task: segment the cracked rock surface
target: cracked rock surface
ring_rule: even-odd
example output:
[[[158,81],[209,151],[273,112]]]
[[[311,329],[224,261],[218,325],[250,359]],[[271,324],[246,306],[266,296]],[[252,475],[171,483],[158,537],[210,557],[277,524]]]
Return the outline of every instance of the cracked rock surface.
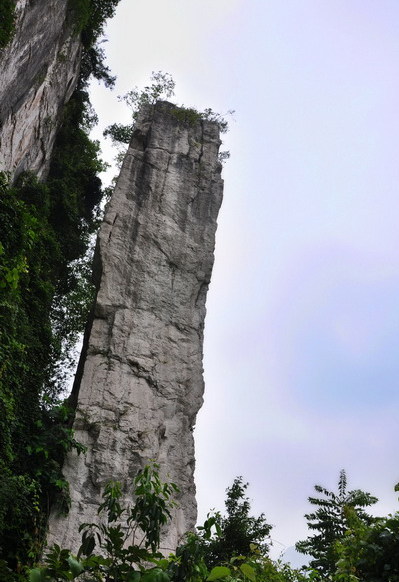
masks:
[[[42,178],[46,177],[57,130],[59,126],[62,106],[67,102],[76,86],[80,66],[81,46],[79,35],[73,32],[73,23],[68,12],[68,2],[63,0],[18,0],[16,6],[16,33],[10,44],[0,52],[0,171],[7,171],[15,176],[27,169]]]
[[[202,403],[204,386],[202,363],[205,302],[212,269],[217,214],[222,200],[221,166],[218,160],[219,132],[217,124],[207,121],[183,122],[171,103],[159,102],[141,113],[112,198],[108,205],[97,243],[96,268],[98,290],[93,319],[87,333],[72,397],[77,405],[74,427],[76,439],[88,447],[85,455],[69,454],[63,472],[70,485],[72,504],[68,517],[51,516],[48,542],[77,550],[80,542],[78,527],[83,522],[98,521],[97,510],[105,484],[111,479],[122,481],[126,501],[131,500],[131,479],[150,458],[161,464],[161,475],[175,482],[180,488],[172,523],[164,534],[161,547],[166,551],[174,550],[181,535],[194,527],[196,516],[193,427],[197,413]]]

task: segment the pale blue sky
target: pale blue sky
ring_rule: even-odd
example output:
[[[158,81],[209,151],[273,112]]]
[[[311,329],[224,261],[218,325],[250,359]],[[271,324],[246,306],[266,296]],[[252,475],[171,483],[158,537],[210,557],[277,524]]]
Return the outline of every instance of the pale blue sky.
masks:
[[[203,519],[209,507],[223,507],[224,491],[237,474],[250,481],[255,510],[262,511],[275,526],[272,537],[288,547],[305,534],[306,499],[316,482],[334,488],[341,467],[347,469],[350,487],[367,489],[381,498],[381,513],[397,509],[393,486],[399,479],[398,455],[399,231],[399,6],[396,1],[378,0],[148,0],[144,3],[122,0],[115,18],[107,29],[109,64],[118,81],[113,94],[95,86],[93,101],[103,126],[128,119],[128,113],[115,97],[134,86],[147,84],[151,71],[163,70],[172,74],[177,83],[176,98],[180,103],[218,111],[237,110],[225,140],[232,155],[224,170],[225,196],[219,220],[214,273],[208,299],[205,350],[206,401],[197,422],[197,483],[200,514]]]

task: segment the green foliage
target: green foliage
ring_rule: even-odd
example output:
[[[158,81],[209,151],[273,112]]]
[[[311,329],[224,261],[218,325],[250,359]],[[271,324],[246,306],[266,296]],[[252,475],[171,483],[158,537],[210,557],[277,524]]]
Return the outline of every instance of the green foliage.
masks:
[[[24,456],[25,443],[40,413],[39,388],[44,382],[50,364],[51,328],[49,316],[54,288],[54,266],[60,257],[59,247],[48,221],[48,189],[43,185],[35,182],[33,178],[22,177],[14,187],[9,187],[3,174],[0,184],[1,191],[0,204],[0,232],[1,239],[0,270],[2,293],[0,304],[0,395],[1,416],[0,459],[7,463],[15,463],[16,458]]]
[[[214,582],[222,579],[228,582],[303,582],[314,579],[292,569],[286,564],[271,561],[257,545],[250,549],[251,556],[233,556],[226,563],[216,564],[208,569],[204,561],[205,551],[204,539],[212,540],[214,528],[218,537],[220,533],[214,517],[208,519],[201,530],[202,534],[188,533],[186,543],[166,558],[159,553],[159,532],[171,517],[170,510],[173,506],[172,495],[178,488],[172,483],[163,483],[158,475],[159,465],[152,463],[144,468],[134,480],[134,491],[135,501],[132,507],[123,506],[121,502],[122,492],[120,483],[112,482],[107,485],[103,494],[103,501],[98,511],[102,519],[100,523],[81,524],[82,544],[76,557],[70,551],[55,545],[49,550],[42,565],[30,570],[30,582],[56,582],[64,580],[118,582]],[[237,506],[233,499],[236,494],[229,489],[230,500]],[[240,488],[245,487],[239,482]]]
[[[177,548],[175,558],[171,563],[168,570],[173,582],[200,582],[206,580],[210,581],[226,578],[230,580],[249,580],[253,582],[256,578],[255,569],[259,571],[264,564],[272,563],[267,557],[268,545],[265,541],[269,534],[271,527],[266,521],[263,514],[256,518],[250,515],[250,503],[245,494],[248,484],[243,482],[242,477],[237,477],[231,487],[227,489],[226,510],[225,518],[219,513],[209,515],[203,526],[198,527],[196,533],[189,533],[184,543]]]
[[[68,504],[68,486],[62,476],[61,468],[65,452],[73,448],[82,451],[71,430],[71,412],[60,403],[68,368],[72,363],[73,347],[87,320],[95,289],[90,281],[92,236],[99,223],[99,204],[103,195],[99,173],[105,168],[99,157],[99,145],[88,138],[88,131],[97,120],[85,91],[90,74],[110,85],[113,80],[103,61],[103,52],[98,43],[106,19],[114,14],[118,0],[69,0],[70,14],[84,45],[80,80],[72,98],[64,107],[46,183],[42,183],[29,173],[20,175],[12,185],[5,174],[0,174],[0,472],[2,476],[0,487],[0,577],[4,581],[19,580],[24,565],[29,564],[41,550],[49,504],[56,497],[64,510]],[[15,1],[3,0],[0,9],[0,47],[8,42],[13,29]]]
[[[79,529],[82,533],[82,543],[77,556],[71,555],[70,551],[54,545],[45,557],[45,565],[30,570],[30,582],[37,582],[68,580],[102,580],[123,582],[169,582],[170,578],[166,571],[169,563],[158,551],[161,527],[171,518],[170,510],[174,504],[171,498],[172,494],[178,490],[175,484],[162,482],[159,477],[157,464],[153,463],[146,466],[135,478],[133,491],[135,502],[132,507],[123,506],[121,502],[122,492],[120,483],[114,482],[108,483],[103,494],[103,501],[98,510],[99,515],[103,517],[100,523],[82,524]]]
[[[314,559],[310,562],[310,566],[325,576],[331,576],[335,571],[338,558],[337,543],[344,538],[349,527],[348,516],[354,515],[352,511],[356,512],[357,518],[362,524],[369,525],[373,522],[373,518],[363,509],[377,502],[377,498],[366,492],[359,490],[347,491],[347,481],[345,471],[341,470],[339,478],[337,494],[317,484],[314,489],[323,497],[309,497],[309,502],[318,508],[313,512],[305,515],[309,529],[319,532],[296,544],[296,549],[300,552],[311,555]]]
[[[125,102],[131,110],[132,118],[132,123],[127,125],[115,123],[105,129],[104,134],[105,137],[110,137],[115,145],[122,144],[129,144],[131,138],[133,133],[133,129],[139,112],[142,107],[146,105],[151,105],[155,104],[157,100],[171,98],[174,94],[175,83],[170,74],[160,72],[152,72],[151,77],[151,84],[140,90],[136,87],[123,96],[119,96],[118,99]]]
[[[303,582],[317,579],[312,575],[306,574],[291,568],[288,564],[272,561],[267,555],[267,547],[263,544],[249,544],[248,555],[241,555],[235,552],[228,559],[224,556],[222,562],[213,561],[210,565],[209,560],[209,548],[218,543],[222,534],[219,526],[220,516],[216,514],[208,518],[202,527],[198,528],[198,533],[189,533],[184,544],[178,547],[175,556],[169,556],[168,574],[173,582],[200,582],[216,580],[226,580],[226,582]]]
[[[366,582],[399,582],[399,513],[382,518],[375,518],[371,523],[367,524],[357,516],[356,512],[352,509],[348,514],[348,529],[345,535],[336,545],[338,559],[334,576],[334,582],[356,582],[360,580]]]
[[[199,582],[206,580],[209,572],[205,560],[205,544],[202,536],[195,533],[189,532],[186,536],[185,542],[180,545],[176,550],[175,558],[170,560],[168,571],[173,582]],[[208,536],[208,541],[212,535],[210,529],[207,530]]]
[[[132,118],[132,122],[128,125],[115,123],[107,127],[104,132],[104,137],[110,137],[114,145],[129,144],[131,139],[139,111],[146,105],[153,105],[159,100],[163,100],[168,99],[174,96],[175,83],[170,74],[159,71],[151,73],[151,83],[142,90],[137,87],[127,93],[123,96],[119,96],[119,100],[125,102],[131,110]],[[194,108],[181,106],[177,106],[169,113],[179,121],[188,125],[193,125],[202,120],[207,120],[216,123],[219,127],[222,134],[228,131],[228,123],[224,116],[214,112],[211,108],[206,109],[202,112]],[[224,162],[229,156],[229,152],[221,152],[220,161]],[[228,111],[227,115],[231,115],[234,111]]]
[[[273,561],[267,558],[259,559],[252,562],[255,573],[255,579],[260,581],[275,582],[309,582],[319,580],[318,576],[311,572],[310,573],[306,573],[300,570],[292,568],[290,565],[279,561]]]
[[[120,0],[69,0],[69,5],[73,15],[74,22],[77,32],[82,33],[82,40],[85,48],[92,46],[104,32],[104,25],[107,19],[112,18],[115,12],[117,6]]]
[[[148,104],[154,105],[159,99],[168,99],[174,96],[175,83],[170,74],[160,72],[152,72],[151,77],[151,85],[145,86],[143,90],[140,90],[136,87],[119,99],[123,100],[132,110],[133,119],[136,120],[138,112],[142,107]]]
[[[225,517],[218,513],[213,517],[217,535],[210,538],[205,529],[210,527],[208,522],[204,530],[199,530],[205,532],[204,541],[206,549],[205,554],[205,561],[208,567],[212,567],[218,564],[227,562],[235,556],[249,556],[259,553],[267,556],[268,548],[267,540],[272,526],[267,523],[264,514],[256,517],[250,515],[250,502],[245,494],[249,483],[244,483],[242,477],[237,477],[230,488],[226,490],[227,496],[225,503],[226,509]]]
[[[274,561],[265,556],[253,554],[249,557],[241,556],[231,559],[227,567],[215,566],[206,580],[211,580],[210,576],[214,573],[212,580],[224,578],[227,582],[306,582],[317,579],[298,570],[290,568],[290,565]]]
[[[105,129],[103,133],[105,137],[109,137],[113,140],[114,144],[124,144],[128,145],[131,139],[133,131],[133,125],[127,125],[115,123],[109,126]]]
[[[62,123],[53,153],[49,177],[46,183],[51,191],[51,219],[52,225],[57,235],[63,242],[63,253],[68,264],[84,255],[88,247],[90,235],[95,232],[99,224],[99,206],[102,196],[101,181],[97,174],[106,168],[99,158],[99,144],[89,139],[87,132],[91,123],[86,116],[88,97],[87,92],[77,89],[64,109]]]
[[[171,517],[170,509],[174,506],[171,497],[177,488],[174,484],[161,482],[158,473],[159,465],[151,464],[143,469],[134,480],[134,490],[135,502],[131,508],[121,504],[122,490],[120,483],[112,482],[106,486],[98,513],[103,517],[101,523],[81,524],[82,544],[76,557],[70,551],[55,545],[48,551],[43,565],[32,569],[29,576],[30,582],[56,582],[64,580],[122,582],[214,582],[220,580],[231,582],[318,582],[329,580],[333,582],[399,582],[399,559],[397,550],[399,542],[399,514],[382,518],[376,518],[368,523],[358,515],[354,505],[346,504],[346,520],[347,528],[343,537],[335,543],[338,560],[337,564],[330,573],[313,570],[302,571],[291,568],[288,564],[272,561],[267,555],[267,545],[258,543],[250,544],[246,556],[233,551],[226,560],[226,553],[220,561],[211,565],[207,564],[209,548],[225,534],[220,526],[221,519],[218,514],[209,517],[197,533],[189,533],[184,544],[166,559],[159,552],[159,532]],[[229,489],[226,504],[228,515],[225,519],[242,519],[244,524],[234,521],[238,529],[248,529],[248,508],[245,496],[246,486],[239,477]],[[338,495],[342,498],[355,492],[346,492],[346,477],[341,473]],[[0,562],[0,572],[6,572],[6,564]]]
[[[15,27],[15,10],[16,0],[3,0],[0,4],[0,49],[6,47],[10,41],[14,33]]]
[[[0,469],[4,477],[0,491],[0,538],[1,556],[7,559],[12,570],[18,570],[20,563],[26,563],[40,550],[39,531],[43,532],[48,504],[56,493],[65,508],[69,492],[61,474],[63,455],[70,446],[78,447],[68,426],[69,421],[60,412],[58,399],[65,386],[66,367],[72,363],[72,349],[87,320],[94,290],[89,278],[91,257],[87,253],[91,237],[99,223],[99,204],[103,194],[98,174],[104,167],[98,156],[100,146],[90,140],[87,133],[93,117],[85,90],[78,89],[64,109],[62,123],[56,139],[49,175],[45,185],[29,174],[20,175],[15,183],[10,185],[4,173],[0,178]]]
[[[76,33],[80,34],[83,46],[83,50],[81,62],[81,71],[80,80],[81,86],[85,86],[90,76],[102,81],[109,87],[113,86],[115,81],[115,77],[111,76],[109,68],[104,63],[104,50],[101,48],[99,39],[104,34],[104,25],[107,19],[112,17],[120,0],[69,0],[69,4]]]
[[[144,547],[151,548],[151,552],[156,552],[160,542],[161,527],[166,524],[171,517],[170,508],[174,506],[170,501],[171,495],[179,490],[175,484],[162,483],[157,472],[159,465],[153,464],[145,467],[135,479],[135,494],[137,497],[135,504],[128,519],[128,524],[133,523],[145,533],[144,542]]]
[[[180,121],[189,125],[193,125],[199,121],[203,120],[210,121],[217,124],[221,133],[226,133],[228,130],[228,122],[223,115],[215,112],[212,109],[208,108],[203,111],[199,111],[194,108],[187,108],[183,106],[177,107],[172,111],[172,115]],[[229,110],[226,115],[232,115],[235,111]],[[226,159],[227,157],[228,152],[224,152]]]

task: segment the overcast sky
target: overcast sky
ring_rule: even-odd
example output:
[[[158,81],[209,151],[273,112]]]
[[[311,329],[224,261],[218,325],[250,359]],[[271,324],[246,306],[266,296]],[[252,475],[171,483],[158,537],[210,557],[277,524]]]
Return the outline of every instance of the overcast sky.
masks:
[[[364,488],[382,499],[376,512],[385,513],[398,509],[393,487],[399,479],[398,453],[399,355],[399,2],[393,0],[191,0],[122,0],[106,32],[108,63],[118,82],[113,93],[93,84],[93,103],[102,120],[97,135],[111,122],[127,122],[130,114],[116,96],[148,82],[151,71],[170,72],[176,81],[176,102],[199,108],[210,107],[219,112],[236,111],[223,147],[232,151],[224,170],[225,196],[220,215],[213,277],[208,297],[205,345],[205,404],[198,417],[196,432],[197,464],[196,476],[200,519],[213,507],[222,509],[226,488],[238,474],[248,481],[255,512],[263,512],[274,526],[275,553],[307,535],[304,515],[315,482],[334,489],[341,468],[346,468],[350,488]],[[112,159],[114,153],[105,145],[105,155]]]

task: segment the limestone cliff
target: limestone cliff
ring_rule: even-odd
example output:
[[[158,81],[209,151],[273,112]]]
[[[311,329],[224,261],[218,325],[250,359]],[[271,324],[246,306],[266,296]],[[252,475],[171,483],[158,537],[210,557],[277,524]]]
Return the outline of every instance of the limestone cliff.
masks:
[[[49,167],[52,149],[59,124],[59,117],[63,104],[68,100],[76,86],[80,66],[81,44],[79,35],[74,34],[73,26],[68,15],[68,3],[64,0],[17,0],[17,10],[16,35],[12,41],[0,54],[0,170],[8,171],[15,175],[27,169],[41,177],[45,177]]]
[[[147,108],[139,119],[112,198],[107,208],[97,245],[97,265],[99,286],[93,322],[81,363],[79,386],[75,386],[77,409],[74,427],[77,439],[89,448],[86,455],[69,454],[63,471],[70,484],[72,506],[67,518],[51,516],[49,541],[77,549],[80,539],[76,529],[80,523],[97,520],[97,509],[105,483],[113,478],[122,481],[127,499],[133,476],[151,458],[161,463],[163,477],[167,475],[180,487],[179,505],[172,524],[163,541],[163,548],[174,549],[180,535],[194,526],[196,517],[195,487],[193,479],[194,461],[193,425],[203,396],[202,353],[206,295],[211,275],[217,214],[222,200],[221,164],[218,160],[219,132],[217,124],[199,119],[190,124],[178,119],[174,105],[159,101],[156,106]]]

